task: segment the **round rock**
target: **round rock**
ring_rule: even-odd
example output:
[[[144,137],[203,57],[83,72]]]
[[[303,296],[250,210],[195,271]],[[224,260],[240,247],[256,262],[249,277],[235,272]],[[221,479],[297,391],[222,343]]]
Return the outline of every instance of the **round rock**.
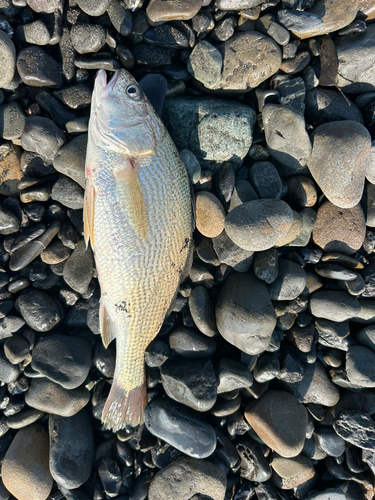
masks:
[[[69,208],[74,210],[83,208],[84,202],[84,191],[81,186],[68,177],[60,175],[58,180],[53,186],[51,196],[51,198]]]
[[[208,237],[217,237],[223,230],[224,226],[225,212],[223,206],[216,196],[211,193],[206,191],[197,193],[195,202],[196,210],[196,226],[200,233]]]
[[[47,332],[61,322],[64,317],[64,313],[61,304],[53,299],[51,296],[44,292],[39,290],[31,290],[33,291],[28,291],[19,296],[16,302],[16,306],[26,322],[30,327],[39,332]]]
[[[216,341],[212,338],[203,335],[198,331],[185,327],[181,327],[172,332],[169,337],[169,346],[174,352],[180,356],[188,358],[202,358],[211,356],[216,351]]]
[[[360,306],[357,298],[344,291],[328,290],[321,291],[318,291],[313,294],[310,299],[310,308],[313,315],[319,318],[322,318],[337,322],[342,322],[356,316],[360,311]]]
[[[94,261],[92,252],[90,247],[86,248],[84,241],[82,240],[78,242],[78,243],[74,251],[66,262],[63,269],[63,276],[66,283],[75,291],[82,294],[87,291],[93,275],[94,269]]]
[[[87,143],[87,134],[82,134],[72,139],[66,146],[61,147],[54,159],[53,164],[54,168],[59,172],[70,178],[77,183],[84,189],[85,187],[85,163]]]
[[[366,347],[360,346],[350,346],[346,356],[346,370],[348,378],[352,383],[359,387],[375,387],[375,353]]]
[[[16,54],[16,50],[13,42],[11,39],[4,31],[0,30],[0,88],[6,86],[13,78],[15,70]]]
[[[308,417],[307,412],[303,405],[299,403],[295,397],[287,392],[271,390],[267,392],[258,399],[253,401],[248,404],[245,410],[245,416],[252,428],[264,443],[283,457],[287,458],[297,456],[302,450],[304,443],[306,434]]]
[[[279,270],[278,277],[268,287],[271,300],[293,300],[301,294],[306,285],[306,274],[303,268],[295,262],[287,259],[279,259]]]
[[[265,198],[280,199],[282,195],[282,181],[277,170],[271,162],[263,161],[253,163],[250,172],[250,180],[259,198]]]
[[[2,467],[2,480],[7,490],[19,500],[46,500],[52,488],[53,479],[49,470],[49,456],[48,433],[41,425],[33,424],[18,431],[9,448],[3,460]]]
[[[97,52],[102,48],[105,43],[105,39],[106,33],[104,27],[98,24],[94,25],[90,24],[76,24],[72,26],[70,33],[73,47],[80,54],[93,53]]]
[[[62,80],[62,74],[60,64],[43,50],[36,45],[27,47],[19,52],[17,59],[17,70],[22,80],[26,85],[38,87],[61,87],[63,83]]]
[[[244,203],[231,211],[227,216],[225,220],[224,227],[228,235],[237,245],[246,250],[257,251],[266,250],[278,244],[279,241],[286,236],[292,225],[293,219],[293,213],[291,208],[283,200],[256,200]]]
[[[21,146],[27,151],[38,153],[38,155],[48,158],[53,158],[59,149],[65,142],[65,136],[62,130],[59,129],[51,119],[38,116],[33,116],[26,119],[25,126],[21,139]]]

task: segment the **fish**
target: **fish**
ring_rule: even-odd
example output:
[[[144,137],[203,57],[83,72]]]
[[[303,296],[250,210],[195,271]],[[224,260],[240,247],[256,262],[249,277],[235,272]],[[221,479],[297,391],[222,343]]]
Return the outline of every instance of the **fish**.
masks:
[[[101,293],[99,309],[99,318],[102,340],[105,348],[116,338],[116,366],[111,386],[102,414],[103,426],[115,432],[129,426],[136,426],[143,422],[143,412],[147,402],[147,392],[144,361],[145,349],[158,333],[166,316],[171,312],[181,283],[188,274],[191,265],[193,244],[193,208],[190,182],[186,168],[167,130],[134,77],[125,69],[116,70],[108,84],[106,72],[101,69],[97,74],[94,85],[88,131],[88,141],[85,166],[86,186],[84,200],[84,238],[87,246],[92,245]]]

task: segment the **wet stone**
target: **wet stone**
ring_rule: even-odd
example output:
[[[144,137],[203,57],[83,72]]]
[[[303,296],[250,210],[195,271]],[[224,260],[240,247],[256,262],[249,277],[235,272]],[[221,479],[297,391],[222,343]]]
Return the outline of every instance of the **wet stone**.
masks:
[[[345,451],[345,442],[332,428],[328,427],[322,427],[315,430],[314,435],[320,448],[327,453],[327,455],[335,457],[340,457]]]
[[[11,363],[15,365],[21,362],[25,359],[27,355],[30,351],[30,345],[28,341],[23,337],[19,335],[15,335],[7,340],[4,345],[4,352],[7,358]]]
[[[119,467],[116,461],[111,458],[103,458],[100,463],[98,470],[99,476],[101,480],[103,487],[105,491],[109,497],[116,497],[120,490],[122,481],[121,472]]]
[[[229,392],[235,389],[250,387],[253,382],[253,378],[251,373],[248,368],[233,360],[232,359],[222,358],[219,363],[218,372],[218,385],[217,390],[218,394],[223,393]]]
[[[240,473],[241,477],[250,480],[248,481],[264,482],[271,478],[272,473],[269,465],[258,446],[249,439],[244,439],[236,445],[237,450],[241,460],[241,466]]]
[[[36,45],[30,46],[20,51],[17,57],[17,70],[23,82],[27,85],[38,87],[61,87],[62,83],[61,68],[59,63],[42,49]]]
[[[339,417],[333,424],[333,428],[340,437],[346,441],[362,449],[367,450],[375,451],[375,425],[373,420],[368,414],[354,410],[345,410],[340,413]]]
[[[115,366],[115,352],[109,345],[107,349],[105,349],[100,339],[96,344],[94,357],[93,362],[95,366],[105,377],[112,378],[114,374]]]
[[[216,341],[192,329],[184,327],[173,330],[169,337],[169,346],[177,355],[187,358],[203,358],[211,356],[216,351]]]

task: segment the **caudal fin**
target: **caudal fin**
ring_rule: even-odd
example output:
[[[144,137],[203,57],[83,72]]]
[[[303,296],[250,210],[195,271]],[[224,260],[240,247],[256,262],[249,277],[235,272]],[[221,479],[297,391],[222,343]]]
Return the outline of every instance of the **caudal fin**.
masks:
[[[147,393],[146,380],[144,383],[128,392],[119,386],[116,378],[114,378],[112,384],[102,415],[102,421],[105,428],[114,430],[112,432],[117,432],[127,426],[136,426],[143,422],[143,415],[144,409],[147,403]]]

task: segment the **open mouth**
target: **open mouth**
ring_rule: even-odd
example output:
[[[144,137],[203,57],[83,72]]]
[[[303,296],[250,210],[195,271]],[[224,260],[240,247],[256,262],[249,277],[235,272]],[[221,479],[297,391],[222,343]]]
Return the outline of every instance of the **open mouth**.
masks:
[[[103,93],[107,96],[111,94],[118,80],[120,74],[120,70],[116,70],[114,74],[108,83],[107,82],[107,76],[106,71],[102,70],[99,70],[96,77],[96,81],[102,89]]]

